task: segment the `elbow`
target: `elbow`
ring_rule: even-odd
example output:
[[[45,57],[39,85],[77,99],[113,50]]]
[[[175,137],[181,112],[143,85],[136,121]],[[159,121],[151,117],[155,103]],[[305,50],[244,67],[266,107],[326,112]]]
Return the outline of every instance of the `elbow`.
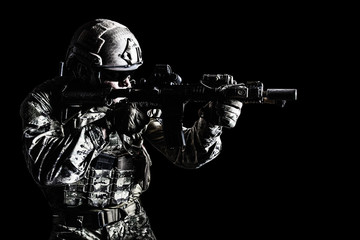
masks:
[[[56,177],[57,178],[40,178],[36,179],[36,182],[42,187],[54,187],[63,186],[69,184],[74,183],[80,179],[76,180],[70,181],[68,179]]]
[[[42,187],[52,187],[61,186],[66,184],[66,182],[64,182],[62,178],[58,177],[51,177],[44,175],[46,176],[41,176],[41,174],[34,176],[34,179],[37,184]]]

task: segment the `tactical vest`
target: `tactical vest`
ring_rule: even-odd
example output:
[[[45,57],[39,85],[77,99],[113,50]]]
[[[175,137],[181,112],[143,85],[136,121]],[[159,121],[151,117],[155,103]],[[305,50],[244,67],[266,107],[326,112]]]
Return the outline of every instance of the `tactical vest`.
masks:
[[[130,147],[129,142],[130,138],[123,139],[122,144],[119,144],[118,140],[115,136],[116,145],[119,150],[111,149],[111,141],[110,145],[105,153],[100,153],[92,162],[88,170],[82,179],[74,183],[66,185],[64,189],[64,205],[73,207],[77,206],[106,207],[119,205],[128,201],[134,191],[138,191],[139,187],[138,185],[141,184],[141,189],[146,189],[148,183],[144,180],[149,179],[149,174],[148,169],[150,160],[145,149]]]

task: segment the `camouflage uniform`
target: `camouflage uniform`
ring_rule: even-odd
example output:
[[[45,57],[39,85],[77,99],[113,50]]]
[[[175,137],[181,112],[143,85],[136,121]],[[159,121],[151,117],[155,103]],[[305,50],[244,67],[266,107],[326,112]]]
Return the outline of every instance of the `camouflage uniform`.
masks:
[[[220,136],[222,127],[210,125],[201,117],[189,128],[184,128],[186,143],[186,148],[169,149],[165,146],[159,110],[149,111],[143,111],[135,104],[131,104],[123,111],[125,127],[123,131],[116,131],[108,126],[104,119],[115,110],[104,107],[91,107],[80,110],[64,123],[61,119],[60,93],[69,84],[69,80],[63,77],[58,77],[50,80],[36,87],[26,98],[22,103],[20,112],[23,122],[23,150],[27,165],[35,181],[43,191],[52,209],[54,222],[51,239],[156,239],[151,229],[148,218],[139,200],[141,193],[148,188],[150,181],[150,172],[151,160],[143,144],[146,139],[168,159],[178,166],[186,168],[197,168],[210,161],[219,154],[221,146]],[[104,138],[103,130],[107,131],[108,135]]]

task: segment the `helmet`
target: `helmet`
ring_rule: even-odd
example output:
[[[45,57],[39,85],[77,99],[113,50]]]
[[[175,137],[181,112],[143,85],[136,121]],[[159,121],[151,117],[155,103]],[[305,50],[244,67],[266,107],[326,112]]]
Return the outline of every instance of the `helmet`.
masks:
[[[80,63],[86,66],[99,71],[103,69],[118,71],[130,71],[136,69],[143,64],[141,49],[137,40],[131,31],[126,26],[114,21],[106,19],[96,19],[82,25],[81,27],[77,29],[73,36],[67,51],[65,62],[65,66],[69,69],[73,69],[76,63]]]

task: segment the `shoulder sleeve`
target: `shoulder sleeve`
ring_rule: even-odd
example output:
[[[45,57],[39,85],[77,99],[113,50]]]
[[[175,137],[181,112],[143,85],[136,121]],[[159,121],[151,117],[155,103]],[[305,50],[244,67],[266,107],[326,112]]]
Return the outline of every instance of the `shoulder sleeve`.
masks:
[[[65,131],[54,111],[52,100],[58,100],[57,92],[51,88],[55,85],[47,83],[33,90],[22,102],[20,108],[20,114],[22,121],[22,136],[23,152],[29,169],[34,178],[39,184],[50,185],[64,184],[74,182],[80,179],[86,170],[92,160],[105,143],[101,129],[94,125],[87,125],[75,131]]]

